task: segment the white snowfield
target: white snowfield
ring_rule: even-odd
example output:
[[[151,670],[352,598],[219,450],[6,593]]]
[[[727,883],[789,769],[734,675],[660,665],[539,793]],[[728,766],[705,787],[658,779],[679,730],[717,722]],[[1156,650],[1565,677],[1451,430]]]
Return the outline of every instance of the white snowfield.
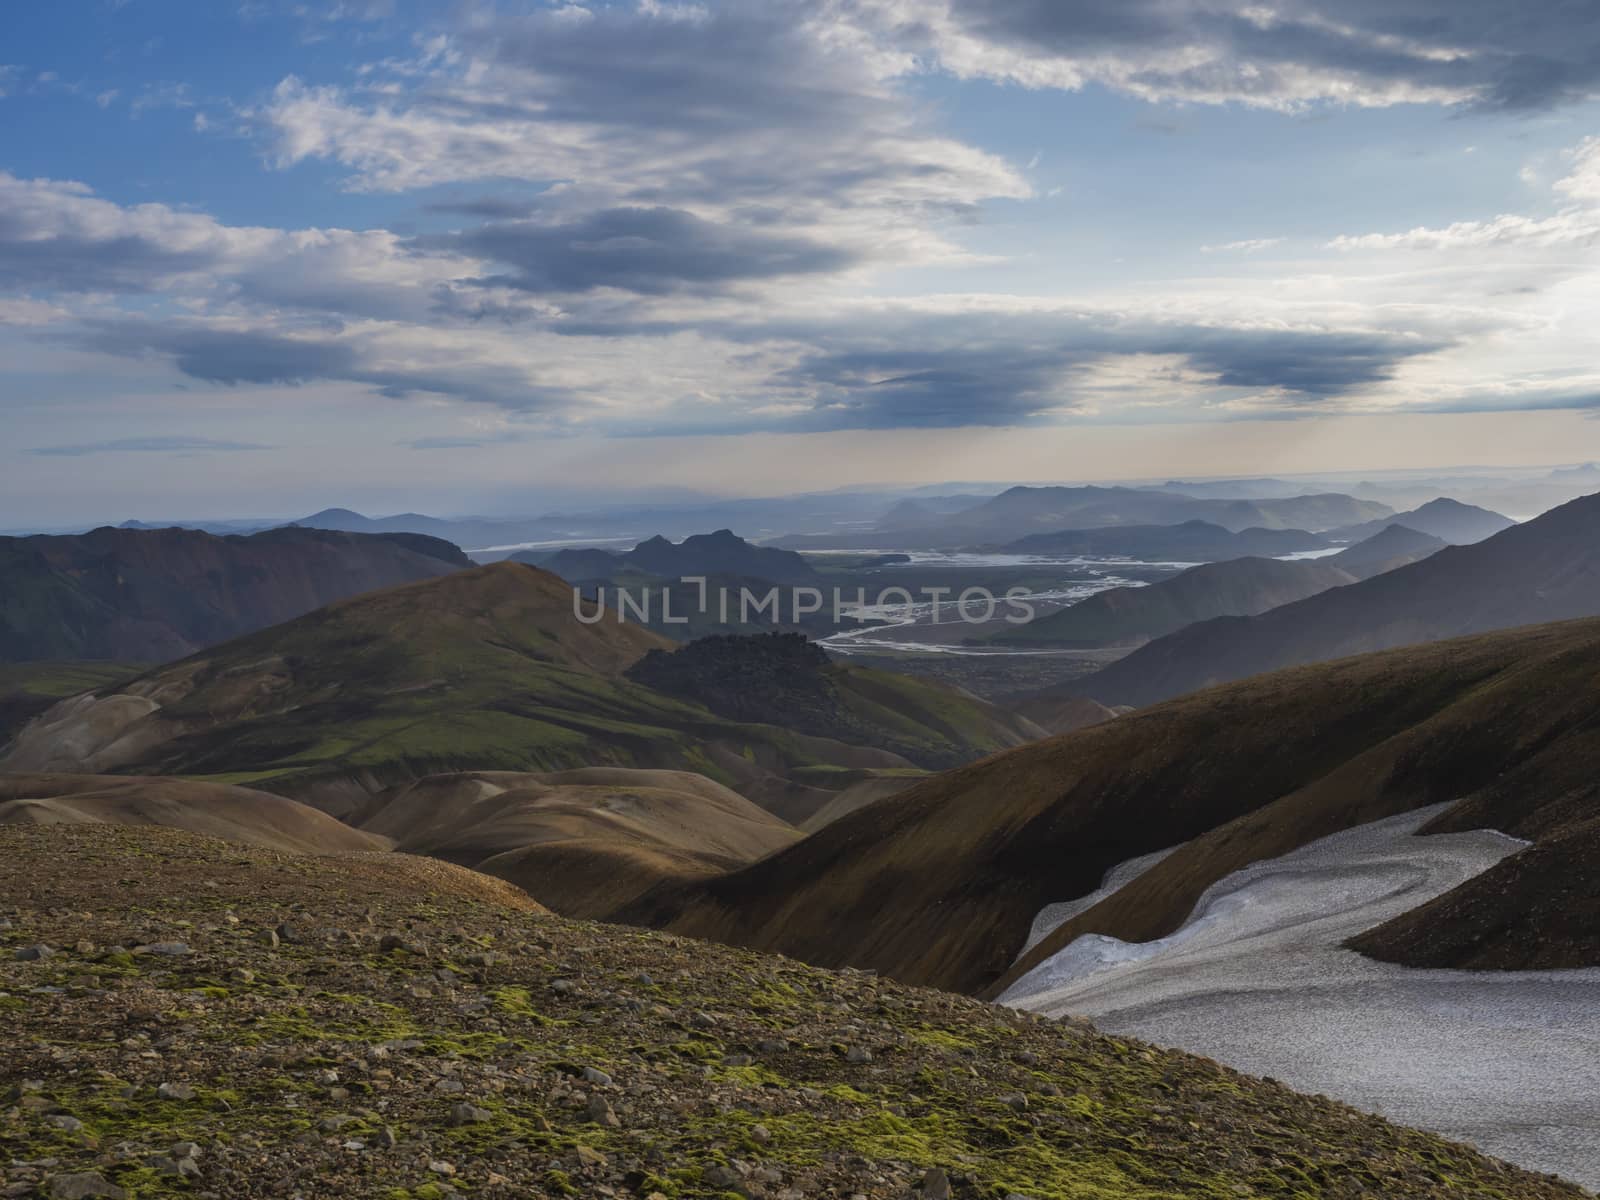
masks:
[[[1493,832],[1417,837],[1414,832],[1446,806],[1439,806],[1321,840],[1282,858],[1255,864],[1212,886],[1179,932],[1153,943],[1131,944],[1096,935],[1081,937],[1014,984],[1001,1002],[1047,1015],[1088,1015],[1104,1030],[1182,1049],[1477,1146],[1497,1157],[1600,1190],[1600,971],[1492,972],[1420,970],[1379,963],[1342,948],[1340,943],[1457,886],[1525,845]],[[1145,858],[1113,871],[1097,900],[1155,864]],[[1035,939],[1058,923],[1072,905],[1046,908],[1034,926]]]

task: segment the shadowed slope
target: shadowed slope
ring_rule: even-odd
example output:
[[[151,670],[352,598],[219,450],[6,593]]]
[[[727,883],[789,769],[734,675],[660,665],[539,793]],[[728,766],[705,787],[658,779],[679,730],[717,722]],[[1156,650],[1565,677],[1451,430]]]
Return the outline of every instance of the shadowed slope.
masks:
[[[1457,636],[1600,613],[1600,495],[1585,497],[1472,546],[1451,546],[1419,562],[1249,618],[1225,618],[1194,625],[1157,640],[1076,685],[1077,691],[1108,704],[1145,705],[1207,686],[1286,667]]]
[[[85,535],[0,538],[0,661],[103,659],[162,662],[297,616],[344,597],[407,582],[437,577],[472,565],[463,553],[448,542],[415,534],[368,535],[288,527],[250,535],[221,537],[191,529],[138,530],[101,528]]]
[[[1206,886],[1252,861],[1286,852],[1329,833],[1432,803],[1478,797],[1496,811],[1530,814],[1564,803],[1600,751],[1592,681],[1600,667],[1600,621],[1586,621],[1427,646],[1271,675],[1183,699],[952,770],[844,818],[753,869],[693,887],[659,890],[617,914],[622,918],[834,965],[868,966],[914,982],[978,991],[1005,979],[1036,915],[1045,905],[1093,893],[1111,866],[1180,843],[1191,843],[1117,894],[1064,925],[1022,960],[1029,967],[1085,931],[1141,942],[1175,930]]]

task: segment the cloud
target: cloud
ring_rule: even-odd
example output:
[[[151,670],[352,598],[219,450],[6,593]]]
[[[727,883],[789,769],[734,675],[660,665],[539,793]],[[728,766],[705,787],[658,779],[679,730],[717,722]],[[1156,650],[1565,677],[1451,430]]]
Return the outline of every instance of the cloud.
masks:
[[[1286,237],[1274,237],[1248,239],[1213,245],[1209,244],[1201,246],[1201,252],[1206,254],[1221,253],[1239,253],[1252,254],[1284,244]]]
[[[1572,249],[1600,245],[1600,138],[1590,137],[1568,152],[1569,172],[1552,185],[1552,190],[1565,204],[1557,213],[1544,217],[1502,213],[1490,219],[1461,221],[1442,228],[1420,227],[1397,233],[1376,233],[1337,236],[1328,245],[1339,251],[1363,250],[1472,251],[1506,247]]]
[[[604,287],[619,288],[643,294],[659,294],[682,289],[713,289],[744,281],[838,272],[860,258],[849,250],[802,238],[717,224],[680,210],[658,207],[609,209],[556,225],[530,221],[486,225],[455,236],[431,239],[426,244],[511,266],[511,273],[484,281],[534,292],[582,292]]]
[[[1029,86],[1078,90],[1094,83],[1154,102],[1231,103],[1287,110],[1322,102],[1366,106],[1429,103],[1506,111],[1541,111],[1600,95],[1600,56],[1595,56],[1585,21],[1565,0],[1451,0],[1285,0],[1268,6],[1252,0],[978,0],[856,0],[850,10],[899,44],[923,52],[958,77],[1000,79]]]
[[[109,453],[180,453],[239,452],[268,450],[274,447],[262,444],[184,436],[157,436],[30,448],[26,453],[38,456],[61,457],[75,457]]]
[[[969,220],[987,200],[1027,198],[1032,191],[1020,172],[1000,157],[931,129],[927,110],[902,87],[915,59],[838,20],[831,4],[809,7],[754,3],[705,9],[656,4],[511,13],[488,9],[426,45],[416,60],[372,65],[360,86],[344,88],[284,79],[252,117],[270,143],[272,161],[284,169],[312,159],[336,162],[348,170],[348,186],[367,191],[406,191],[441,185],[525,181],[537,192],[536,209],[548,223],[613,209],[672,209],[727,228],[822,242],[887,261],[933,261],[959,253],[942,231],[953,220]],[[455,212],[494,219],[535,215],[493,202],[446,202]]]
[[[214,270],[225,261],[273,238],[271,231],[227,228],[206,215],[183,212],[158,204],[123,207],[98,198],[83,184],[51,180],[24,180],[0,171],[0,286],[11,290],[147,292],[160,289],[180,277]]]

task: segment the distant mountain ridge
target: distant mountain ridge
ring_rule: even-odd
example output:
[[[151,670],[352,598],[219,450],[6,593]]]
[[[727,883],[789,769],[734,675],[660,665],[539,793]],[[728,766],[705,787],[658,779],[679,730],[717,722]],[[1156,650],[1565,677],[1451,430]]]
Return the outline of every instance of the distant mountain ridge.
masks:
[[[1193,625],[1153,642],[1072,687],[1104,703],[1142,705],[1259,673],[1367,652],[1499,629],[1600,614],[1600,498],[1599,494],[1577,500],[1474,545],[1449,547],[1419,562],[1252,617],[1224,618]]]
[[[1418,560],[1442,549],[1446,543],[1400,526],[1391,526],[1377,537],[1337,554],[1316,559],[1288,561],[1251,556],[1204,564],[1148,586],[1111,589],[995,636],[997,642],[1085,648],[1140,644],[1199,622],[1226,616],[1252,616]]]
[[[1306,531],[1250,528],[1236,532],[1206,521],[1194,520],[1175,525],[1116,526],[1032,534],[1002,546],[1007,552],[1121,556],[1144,561],[1211,562],[1250,557],[1273,557],[1330,548],[1327,541]]]
[[[1435,537],[1449,544],[1466,545],[1478,542],[1514,526],[1517,522],[1487,509],[1441,497],[1409,512],[1398,513],[1378,520],[1330,531],[1328,535],[1331,540],[1359,542],[1371,538],[1390,526],[1396,525]]]
[[[473,565],[455,545],[412,533],[373,535],[293,528],[224,536],[178,528],[138,530],[103,528],[81,535],[0,538],[0,661],[78,660],[171,661],[208,646],[290,619],[353,594],[444,575]]]
[[[882,549],[934,549],[1010,543],[1030,534],[1120,526],[1177,525],[1198,519],[1237,532],[1249,529],[1321,531],[1391,516],[1390,506],[1337,493],[1254,499],[1198,497],[1161,489],[1121,487],[1017,487],[959,511],[938,515],[922,526],[880,526],[871,531],[779,537],[768,544],[791,548]]]

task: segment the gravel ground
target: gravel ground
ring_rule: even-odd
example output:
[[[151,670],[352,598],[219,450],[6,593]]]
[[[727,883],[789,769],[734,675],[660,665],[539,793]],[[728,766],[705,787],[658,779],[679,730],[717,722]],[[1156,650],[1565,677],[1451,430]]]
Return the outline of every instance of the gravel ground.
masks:
[[[1512,1169],[1471,1150],[1198,1058],[961,997],[654,933],[552,918],[499,883],[396,855],[314,857],[254,849],[154,828],[0,827],[0,1197],[121,1200],[329,1199],[472,1200],[581,1196],[617,1200],[1403,1200],[1578,1200],[1578,1189]]]
[[[1182,930],[1163,941],[1134,946],[1098,936],[1081,938],[1011,987],[1002,1002],[1049,1015],[1082,1013],[1103,1029],[1181,1048],[1464,1141],[1533,1170],[1553,1172],[1595,1189],[1600,1180],[1600,970],[1502,973],[1418,970],[1378,963],[1342,948],[1345,941],[1485,871],[1524,844],[1492,832],[1418,837],[1412,834],[1439,811],[1438,807],[1324,839],[1283,858],[1253,865],[1212,887]]]

